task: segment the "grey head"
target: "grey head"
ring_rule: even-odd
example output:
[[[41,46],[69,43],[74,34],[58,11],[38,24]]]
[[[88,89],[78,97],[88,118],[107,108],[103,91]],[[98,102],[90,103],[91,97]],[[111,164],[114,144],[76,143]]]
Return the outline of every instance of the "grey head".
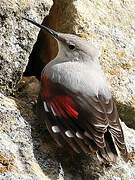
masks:
[[[60,33],[53,30],[43,25],[41,25],[30,19],[26,18],[23,18],[26,20],[30,22],[40,28],[46,31],[47,32],[57,40],[58,44],[58,50],[59,48],[58,56],[68,57],[65,59],[69,59],[75,61],[96,61],[98,58],[100,54],[98,49],[95,48],[89,41],[72,34]]]

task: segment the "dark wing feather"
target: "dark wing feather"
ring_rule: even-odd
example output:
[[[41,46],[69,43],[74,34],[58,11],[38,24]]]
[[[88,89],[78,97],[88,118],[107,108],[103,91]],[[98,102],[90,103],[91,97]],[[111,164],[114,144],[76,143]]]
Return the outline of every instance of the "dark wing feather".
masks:
[[[123,132],[119,120],[119,118],[116,107],[112,99],[107,99],[100,95],[99,97],[93,96],[87,96],[87,97],[80,93],[76,94],[70,90],[61,85],[56,83],[51,83],[54,85],[49,86],[49,89],[42,87],[40,94],[42,101],[46,103],[48,110],[47,115],[48,113],[48,119],[44,118],[48,130],[56,142],[60,145],[62,144],[60,140],[60,136],[73,148],[75,152],[79,152],[83,151],[86,153],[90,153],[98,150],[99,157],[103,160],[112,161],[116,161],[117,157],[117,152],[115,148],[115,144],[117,145],[125,161],[129,160],[128,159],[128,155],[124,140]],[[58,126],[61,131],[57,133],[52,131],[52,126]],[[67,131],[70,132],[71,138],[66,133]],[[79,134],[77,137],[77,133]]]

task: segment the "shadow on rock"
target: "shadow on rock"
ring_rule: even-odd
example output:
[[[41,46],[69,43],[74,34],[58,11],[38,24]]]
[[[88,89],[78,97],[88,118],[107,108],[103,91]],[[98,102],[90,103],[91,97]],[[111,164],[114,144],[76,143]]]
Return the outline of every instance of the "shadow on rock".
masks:
[[[125,122],[128,127],[135,129],[135,108],[131,107],[130,103],[129,105],[127,105],[123,104],[119,102],[118,103],[115,99],[115,103],[116,103],[119,115],[122,121]]]

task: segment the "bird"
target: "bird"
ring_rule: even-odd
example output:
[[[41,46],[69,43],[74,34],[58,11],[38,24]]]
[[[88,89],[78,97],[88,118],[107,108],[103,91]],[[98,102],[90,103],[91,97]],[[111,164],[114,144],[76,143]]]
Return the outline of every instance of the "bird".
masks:
[[[72,150],[78,153],[83,152],[90,155],[96,152],[98,159],[102,162],[117,162],[120,153],[124,161],[128,163],[129,156],[125,142],[122,128],[120,122],[120,120],[115,102],[113,100],[112,94],[109,88],[109,84],[105,77],[99,61],[100,51],[89,41],[76,35],[57,32],[43,25],[41,25],[31,19],[25,18],[24,19],[50,34],[54,38],[55,38],[58,44],[58,55],[44,67],[41,73],[41,87],[38,100],[38,113],[44,122],[48,131],[56,143],[62,148],[65,141]]]

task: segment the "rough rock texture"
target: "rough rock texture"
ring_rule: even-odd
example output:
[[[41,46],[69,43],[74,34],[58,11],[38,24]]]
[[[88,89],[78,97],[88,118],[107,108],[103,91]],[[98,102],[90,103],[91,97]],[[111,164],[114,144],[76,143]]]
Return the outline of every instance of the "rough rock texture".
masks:
[[[0,150],[0,179],[5,177],[6,180],[10,179],[10,175],[12,179],[28,179],[32,180],[33,179],[37,180],[44,179],[48,179],[41,169],[40,164],[46,169],[44,170],[50,169],[48,170],[55,174],[55,171],[58,171],[58,163],[50,159],[47,154],[48,153],[44,154],[42,150],[40,153],[40,142],[39,135],[37,135],[38,131],[40,130],[38,126],[40,126],[35,122],[37,121],[36,117],[32,112],[32,107],[35,99],[33,97],[32,99],[27,97],[25,101],[17,99],[4,97],[1,93],[0,96]],[[38,157],[40,162],[38,165]],[[37,155],[37,162],[36,159],[36,153]]]
[[[123,162],[121,158],[118,164],[114,165],[108,164],[100,164],[98,160],[95,155],[87,156],[83,154],[75,155],[71,158],[69,154],[65,154],[59,149],[52,145],[54,144],[48,146],[48,142],[49,136],[45,130],[41,125],[39,121],[33,112],[36,96],[24,96],[16,98],[12,97],[8,98],[1,94],[0,95],[0,160],[0,179],[7,180],[50,180],[90,180],[88,179],[95,180],[131,180],[135,179],[135,159],[134,155],[135,149],[135,131],[126,127],[124,123],[122,123],[123,131],[124,129],[125,138],[129,152],[131,152],[131,160],[127,163]]]
[[[4,93],[8,94],[12,93],[13,89],[19,80],[23,73],[25,68],[28,61],[28,58],[32,49],[34,41],[36,40],[38,29],[31,25],[27,26],[27,25],[26,21],[22,20],[22,17],[26,16],[34,19],[39,22],[47,15],[48,15],[50,9],[53,3],[52,0],[38,0],[40,1],[32,0],[18,0],[20,1],[12,0],[0,0],[0,88],[1,86],[0,91]]]
[[[119,110],[121,118],[131,127],[135,127],[135,62],[135,20],[135,2],[132,0],[108,0],[102,1],[96,0],[92,1],[88,0],[70,0],[66,1],[60,0],[55,0],[49,16],[45,18],[43,24],[61,32],[78,34],[79,35],[85,37],[91,41],[95,45],[99,48],[101,52],[101,56],[100,61],[107,78],[110,82],[111,86],[110,88],[118,105]],[[57,46],[55,40],[41,31],[39,35],[38,41],[35,47],[39,47],[39,56],[35,56],[35,50],[33,50],[33,56],[38,59],[40,57],[41,61],[45,64],[50,60],[56,56],[57,50]]]
[[[135,179],[135,131],[128,128],[123,122],[122,124],[128,149],[130,153],[130,160],[127,164],[120,158],[119,162],[115,165],[111,164],[100,164],[95,155],[87,156],[83,154],[72,156],[62,151],[50,140],[51,138],[34,113],[37,96],[40,87],[40,83],[33,77],[26,78],[24,77],[16,87],[17,91],[14,97],[7,97],[0,93],[0,180],[44,180],[48,179],[55,180],[125,180],[131,180]],[[107,77],[111,84],[111,89],[117,102],[121,116],[128,125],[135,127],[135,77],[134,73],[135,61],[134,63],[135,55],[135,38],[134,34],[135,18],[135,3],[131,0],[127,1],[121,0],[106,1],[92,0],[55,0],[49,16],[44,19],[43,23],[48,26],[58,31],[77,34],[92,41],[101,51],[101,56],[100,60]],[[32,51],[32,46],[36,40],[38,28],[27,22],[21,19],[21,16],[30,17],[40,23],[49,12],[52,2],[51,0],[42,0],[38,1],[34,0],[0,0],[0,32],[1,36],[0,41],[0,91],[6,94],[12,94],[15,86],[22,75],[28,61],[28,56],[30,60],[24,75],[35,75],[39,78],[43,66],[57,54],[57,47],[56,42],[49,37],[44,32],[40,31],[37,41]],[[32,64],[34,61],[34,67]]]

